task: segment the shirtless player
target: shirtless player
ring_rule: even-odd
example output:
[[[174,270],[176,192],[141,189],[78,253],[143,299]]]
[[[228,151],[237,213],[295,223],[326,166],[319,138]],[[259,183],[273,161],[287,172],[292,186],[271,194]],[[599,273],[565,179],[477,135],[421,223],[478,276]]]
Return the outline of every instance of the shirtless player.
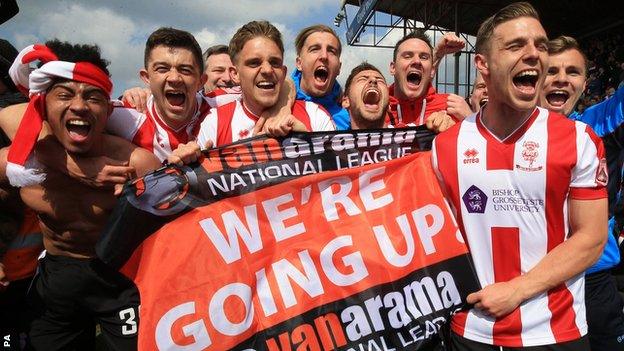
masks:
[[[140,175],[158,167],[160,163],[154,155],[120,138],[104,134],[103,130],[112,107],[109,101],[112,88],[105,61],[101,59],[97,47],[51,41],[44,45],[35,45],[23,50],[12,69],[12,77],[25,89],[30,89],[31,101],[20,122],[18,113],[13,123],[21,123],[17,129],[4,119],[1,125],[13,141],[12,147],[0,150],[0,180],[6,176],[13,185],[23,186],[20,192],[24,203],[38,213],[46,254],[40,261],[39,271],[31,291],[35,317],[30,330],[30,341],[35,349],[94,349],[95,322],[99,323],[106,342],[117,349],[136,349],[138,294],[130,281],[107,268],[95,258],[94,249],[102,228],[116,201],[111,189],[94,189],[49,168],[44,169],[45,175],[29,173],[25,165],[34,148],[40,148],[53,143],[60,143],[72,158],[103,156],[126,161]],[[28,62],[39,60],[46,63],[29,75]]]

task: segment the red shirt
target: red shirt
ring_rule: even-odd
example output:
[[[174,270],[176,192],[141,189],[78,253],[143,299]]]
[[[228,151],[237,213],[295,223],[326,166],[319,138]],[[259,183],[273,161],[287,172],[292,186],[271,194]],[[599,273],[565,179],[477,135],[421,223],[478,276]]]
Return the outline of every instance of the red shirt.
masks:
[[[394,96],[394,83],[389,88],[390,98],[388,112],[386,119],[386,124],[392,125],[396,127],[403,127],[410,123],[417,126],[424,124],[425,120],[431,113],[439,111],[446,111],[447,107],[447,100],[448,94],[438,94],[435,89],[430,85],[424,97],[412,100],[413,99],[400,100]],[[457,121],[460,120],[455,116],[451,116]]]

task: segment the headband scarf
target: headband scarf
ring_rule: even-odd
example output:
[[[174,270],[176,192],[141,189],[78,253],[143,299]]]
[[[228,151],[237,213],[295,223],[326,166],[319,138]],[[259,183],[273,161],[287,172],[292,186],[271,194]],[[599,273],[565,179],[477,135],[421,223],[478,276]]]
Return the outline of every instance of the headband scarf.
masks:
[[[30,101],[8,152],[6,174],[12,186],[22,187],[41,183],[45,178],[45,174],[38,169],[25,166],[33,150],[45,119],[45,94],[57,78],[61,78],[89,84],[101,89],[110,96],[112,92],[112,83],[106,73],[94,64],[87,62],[71,62],[59,61],[56,55],[45,45],[35,44],[24,48],[18,55],[9,70],[9,74],[19,90],[26,95],[30,95]],[[44,63],[40,68],[31,71],[29,63],[38,60]]]

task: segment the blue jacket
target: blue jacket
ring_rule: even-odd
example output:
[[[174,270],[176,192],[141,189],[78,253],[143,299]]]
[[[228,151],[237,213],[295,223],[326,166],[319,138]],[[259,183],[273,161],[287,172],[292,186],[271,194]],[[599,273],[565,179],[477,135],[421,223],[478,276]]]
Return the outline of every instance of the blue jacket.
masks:
[[[621,128],[624,121],[624,86],[615,92],[610,98],[587,108],[581,115],[575,111],[570,114],[569,118],[583,122],[591,126],[598,136],[603,137]]]
[[[608,240],[606,244],[602,254],[598,261],[586,271],[586,274],[589,274],[609,269],[615,267],[620,261],[620,254],[619,249],[616,238],[614,234],[615,218],[611,217],[608,224]]]
[[[616,234],[614,228],[616,224],[614,213],[619,196],[619,191],[622,178],[622,170],[620,166],[620,159],[624,153],[624,87],[621,87],[611,98],[589,107],[581,114],[574,112],[570,114],[569,118],[583,122],[589,125],[603,141],[605,147],[609,177],[608,189],[609,197],[609,232],[608,241],[602,255],[597,263],[588,269],[586,273],[593,273],[614,267],[620,262],[620,253],[616,238]]]
[[[300,86],[301,75],[301,71],[295,69],[291,76],[293,80],[297,92],[296,99],[314,102],[324,107],[330,114],[336,126],[337,130],[346,130],[350,129],[350,120],[348,112],[340,105],[339,100],[341,96],[341,87],[337,81],[334,84],[332,91],[327,95],[320,97],[314,97],[310,96],[303,91]]]

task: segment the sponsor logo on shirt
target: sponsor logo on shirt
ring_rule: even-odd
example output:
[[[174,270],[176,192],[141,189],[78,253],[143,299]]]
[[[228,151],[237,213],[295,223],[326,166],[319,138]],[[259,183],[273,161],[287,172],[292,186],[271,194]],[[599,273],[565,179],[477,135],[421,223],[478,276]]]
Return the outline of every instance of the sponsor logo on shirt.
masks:
[[[464,157],[463,164],[468,164],[479,163],[478,152],[477,150],[473,148],[469,148],[463,153]]]
[[[467,190],[462,197],[464,203],[469,214],[470,213],[484,213],[485,211],[488,198],[484,192],[474,185],[471,185]]]
[[[543,168],[542,166],[532,167],[535,161],[539,155],[539,143],[532,141],[525,141],[522,145],[524,149],[522,151],[522,157],[525,162],[528,162],[528,166],[522,166],[516,163],[516,168],[521,170],[530,172],[539,171]]]
[[[540,198],[531,197],[516,189],[507,189],[503,188],[501,189],[492,189],[492,196],[491,201],[493,211],[520,212],[537,213],[544,208],[544,200]]]

